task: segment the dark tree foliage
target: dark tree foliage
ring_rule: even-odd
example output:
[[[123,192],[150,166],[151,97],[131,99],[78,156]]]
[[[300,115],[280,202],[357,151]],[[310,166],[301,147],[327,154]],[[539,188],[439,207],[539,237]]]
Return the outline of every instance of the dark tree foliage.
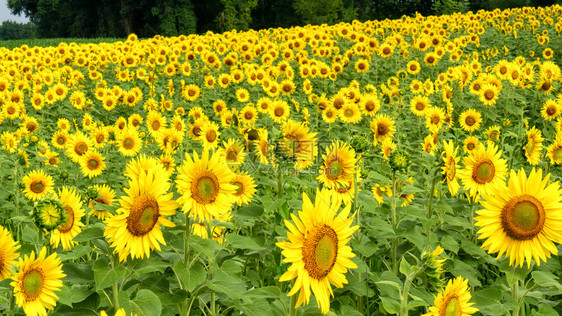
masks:
[[[3,21],[0,27],[0,40],[12,40],[23,39],[36,38],[37,34],[36,26],[32,22],[24,23],[19,23],[12,21]]]

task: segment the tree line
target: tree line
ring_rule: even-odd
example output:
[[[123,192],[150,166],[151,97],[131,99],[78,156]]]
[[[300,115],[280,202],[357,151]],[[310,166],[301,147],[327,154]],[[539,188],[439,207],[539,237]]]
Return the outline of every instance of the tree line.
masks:
[[[413,15],[417,12],[423,15],[439,14],[473,10],[529,6],[541,6],[550,5],[562,0],[96,0],[8,0],[8,7],[15,14],[23,15],[29,18],[31,22],[26,24],[11,22],[3,34],[4,24],[0,25],[0,39],[12,39],[7,37],[14,37],[12,33],[18,34],[19,38],[35,36],[44,38],[63,37],[78,37],[82,38],[101,37],[113,37],[122,38],[133,32],[141,37],[151,37],[158,34],[168,36],[197,33],[201,34],[208,31],[221,32],[234,29],[239,30],[277,28],[302,25],[372,20],[379,19],[395,19],[405,15]],[[26,30],[16,30],[18,25]]]

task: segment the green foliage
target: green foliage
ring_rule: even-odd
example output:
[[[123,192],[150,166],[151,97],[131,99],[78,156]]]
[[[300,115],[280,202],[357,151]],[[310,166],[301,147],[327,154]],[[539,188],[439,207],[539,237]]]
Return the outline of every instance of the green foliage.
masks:
[[[447,15],[459,12],[463,13],[467,12],[469,5],[469,0],[438,0],[432,4],[432,9],[436,15]]]
[[[357,14],[356,10],[351,7],[346,8],[342,0],[295,0],[293,4],[296,12],[302,17],[305,24],[311,24],[315,25],[324,24],[333,24],[339,21],[351,22],[355,18]]]
[[[0,40],[6,40],[29,39],[37,37],[37,30],[35,24],[30,22],[26,23],[19,23],[12,21],[3,21],[0,27]]]
[[[167,36],[176,36],[182,34],[190,34],[196,32],[197,18],[193,10],[193,5],[190,0],[168,0],[159,5],[163,8],[153,7],[152,12],[157,15],[160,22],[160,26],[161,34]]]
[[[219,28],[224,31],[227,31],[235,29],[238,30],[246,30],[250,29],[252,20],[251,11],[256,8],[258,0],[219,0],[224,6],[224,10],[218,18]]]

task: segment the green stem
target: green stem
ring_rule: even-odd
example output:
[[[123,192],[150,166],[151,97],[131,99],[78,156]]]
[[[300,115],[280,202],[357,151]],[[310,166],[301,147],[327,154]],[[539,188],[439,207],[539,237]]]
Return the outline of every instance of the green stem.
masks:
[[[518,301],[518,288],[519,282],[517,279],[512,285],[511,287],[512,297],[515,301]],[[512,316],[519,316],[520,306],[520,304],[518,304],[513,311]]]
[[[409,292],[411,284],[415,278],[423,269],[419,269],[417,272],[411,271],[408,275],[406,280],[404,284],[403,296],[402,297],[400,311],[400,315],[403,316],[408,316],[408,310],[407,305],[409,296]]]
[[[215,293],[213,292],[211,293],[210,306],[210,314],[213,316],[217,315],[216,314],[215,296]]]
[[[470,233],[470,240],[474,242],[474,205],[476,197],[474,197],[470,202],[470,226],[471,224]]]
[[[282,198],[283,196],[283,176],[281,166],[276,167],[278,168],[277,182],[278,186],[278,198]]]
[[[118,295],[118,280],[117,280],[113,283],[112,287],[113,293],[113,306],[116,312],[119,308]],[[118,263],[119,258],[118,260],[117,254],[113,254],[115,255],[111,257],[112,259],[112,268],[115,268]]]
[[[436,174],[438,169],[435,169],[432,176],[432,182],[429,194],[430,194],[428,206],[428,210],[427,217],[429,219],[432,217],[433,213],[432,205],[433,203],[435,186],[436,178]]]
[[[397,212],[396,201],[398,198],[396,175],[396,171],[393,171],[392,178],[392,197],[391,201],[392,221],[392,225],[394,230],[396,230],[398,226]],[[392,270],[394,274],[398,274],[398,267],[396,255],[398,242],[398,237],[395,237],[392,241]]]
[[[187,269],[188,260],[189,256],[188,257],[189,249],[189,241],[191,233],[191,221],[190,217],[186,214],[186,220],[185,218],[186,228],[184,232],[184,264]]]
[[[296,307],[297,295],[293,295],[292,294],[291,299],[290,316],[295,316],[296,314]]]

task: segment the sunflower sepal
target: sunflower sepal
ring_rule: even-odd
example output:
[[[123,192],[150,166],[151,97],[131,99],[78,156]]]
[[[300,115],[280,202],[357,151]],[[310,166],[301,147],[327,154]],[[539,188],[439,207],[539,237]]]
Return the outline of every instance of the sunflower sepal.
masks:
[[[62,204],[58,200],[51,197],[49,197],[35,203],[31,215],[37,227],[41,229],[45,229],[51,231],[57,228],[61,224],[62,224],[65,218],[64,210]]]

